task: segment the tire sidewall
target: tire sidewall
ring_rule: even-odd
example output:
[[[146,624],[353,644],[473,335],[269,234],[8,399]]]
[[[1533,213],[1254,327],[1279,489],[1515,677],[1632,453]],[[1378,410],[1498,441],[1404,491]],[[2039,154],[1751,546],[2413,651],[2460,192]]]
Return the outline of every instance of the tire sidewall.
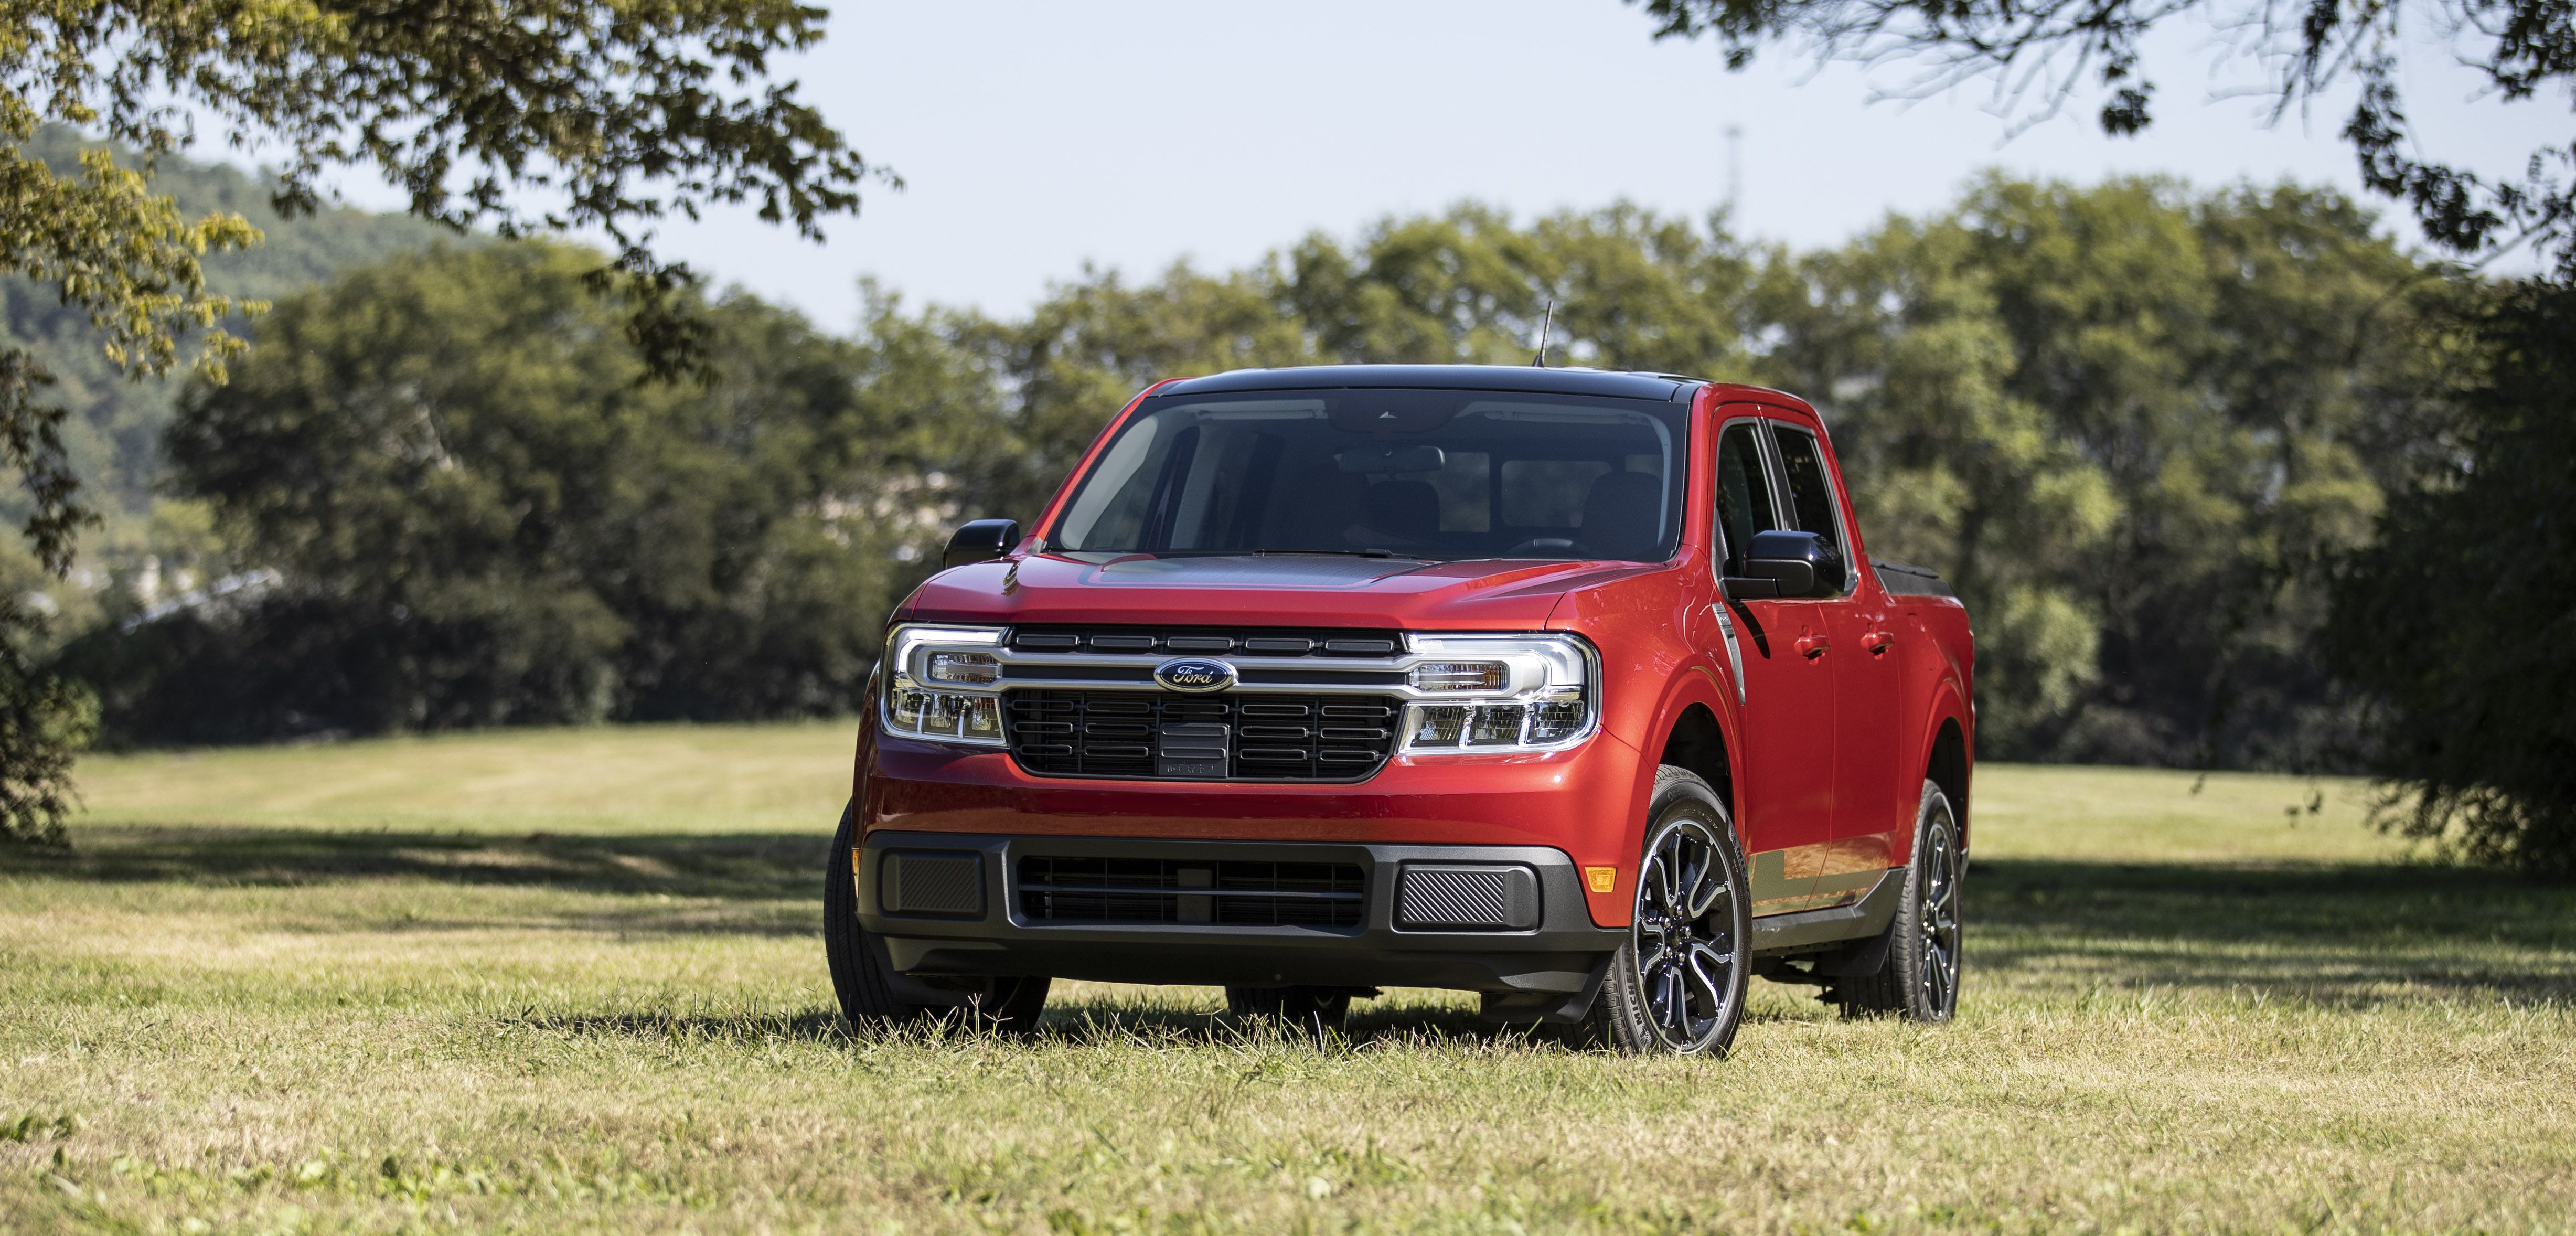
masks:
[[[869,1007],[861,988],[871,976],[865,973],[861,952],[868,945],[857,916],[857,897],[851,857],[854,841],[854,803],[844,808],[827,861],[823,894],[824,919],[823,932],[828,970],[836,999],[846,1018],[855,1025],[884,1017],[891,1010]]]
[[[1904,992],[1904,1013],[1909,1020],[1936,1025],[1954,1018],[1965,970],[1962,957],[1955,957],[1948,1007],[1937,1006],[1920,981],[1926,949],[1923,926],[1929,908],[1926,899],[1933,853],[1931,842],[1936,820],[1947,821],[1952,852],[1960,850],[1955,810],[1940,786],[1927,780],[1918,807],[1913,849],[1889,964],[1896,966]],[[1965,865],[1963,855],[1953,879],[1953,898],[1958,898]]]
[[[1750,979],[1750,906],[1741,844],[1725,805],[1701,777],[1667,765],[1660,770],[1635,859],[1636,881],[1642,883],[1646,860],[1669,826],[1682,819],[1697,820],[1712,834],[1730,886],[1735,947],[1726,1012],[1707,1038],[1689,1048],[1672,1045],[1655,1027],[1637,971],[1633,898],[1639,894],[1632,885],[1631,925],[1611,964],[1596,1013],[1609,1045],[1625,1053],[1725,1056],[1741,1023]]]

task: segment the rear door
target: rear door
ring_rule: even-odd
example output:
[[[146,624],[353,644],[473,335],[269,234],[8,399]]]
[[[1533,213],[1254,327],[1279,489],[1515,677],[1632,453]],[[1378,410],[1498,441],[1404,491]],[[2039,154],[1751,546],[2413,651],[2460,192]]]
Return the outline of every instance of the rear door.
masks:
[[[1797,640],[1822,628],[1813,601],[1753,600],[1731,604],[1713,597],[1732,628],[1735,646],[1728,655],[1741,663],[1743,774],[1746,783],[1736,799],[1747,844],[1754,915],[1805,909],[1812,903],[1822,854],[1830,841],[1835,792],[1833,759],[1836,701],[1830,664],[1799,651]],[[1743,552],[1754,533],[1784,527],[1775,469],[1763,420],[1743,416],[1721,426],[1715,490],[1723,575],[1744,575]]]
[[[1912,823],[1911,800],[1899,805],[1893,779],[1897,766],[1900,677],[1894,638],[1888,626],[1884,592],[1867,566],[1857,537],[1852,534],[1823,444],[1804,425],[1775,421],[1770,429],[1783,473],[1783,490],[1794,526],[1823,536],[1836,545],[1847,567],[1846,585],[1839,597],[1814,602],[1818,628],[1826,636],[1817,658],[1831,665],[1836,702],[1833,841],[1817,860],[1817,905],[1839,904],[1864,894],[1891,863],[1897,827]]]

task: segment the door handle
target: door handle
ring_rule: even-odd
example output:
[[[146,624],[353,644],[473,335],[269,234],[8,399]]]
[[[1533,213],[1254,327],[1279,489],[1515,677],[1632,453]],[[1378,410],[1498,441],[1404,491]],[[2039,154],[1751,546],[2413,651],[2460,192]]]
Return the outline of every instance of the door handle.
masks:
[[[1894,633],[1884,630],[1874,630],[1865,635],[1862,640],[1863,647],[1874,656],[1883,655],[1894,642]]]
[[[1799,637],[1794,644],[1796,651],[1802,656],[1809,659],[1820,657],[1830,649],[1830,643],[1826,636],[1810,634]]]

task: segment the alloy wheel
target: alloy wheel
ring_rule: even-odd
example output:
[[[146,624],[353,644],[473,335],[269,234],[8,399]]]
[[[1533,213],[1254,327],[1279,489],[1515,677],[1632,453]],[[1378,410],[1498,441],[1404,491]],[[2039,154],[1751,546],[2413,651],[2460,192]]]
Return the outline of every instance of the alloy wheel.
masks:
[[[1940,1019],[1947,1019],[1955,1009],[1960,962],[1961,922],[1958,902],[1963,860],[1956,842],[1954,825],[1945,801],[1925,829],[1920,884],[1922,903],[1920,918],[1921,943],[1916,977],[1924,1008]]]
[[[1732,1003],[1737,1000],[1735,902],[1738,895],[1709,826],[1695,819],[1671,820],[1650,845],[1639,876],[1632,930],[1637,983],[1649,1021],[1668,1047],[1685,1052],[1700,1050],[1731,1022]]]

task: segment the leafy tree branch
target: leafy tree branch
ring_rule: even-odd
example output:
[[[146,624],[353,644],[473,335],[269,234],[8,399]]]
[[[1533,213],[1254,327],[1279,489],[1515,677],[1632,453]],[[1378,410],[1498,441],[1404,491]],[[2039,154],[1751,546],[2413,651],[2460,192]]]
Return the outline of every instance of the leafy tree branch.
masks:
[[[2562,0],[2160,0],[1632,0],[1655,20],[1657,38],[1712,38],[1739,69],[1766,43],[1786,42],[1827,58],[1916,68],[1897,93],[1919,98],[1977,80],[1990,81],[2003,105],[2045,118],[2094,88],[2104,93],[2097,121],[2111,135],[2135,134],[2151,124],[2157,83],[2142,74],[2141,45],[2150,32],[2184,20],[2204,23],[2274,99],[2276,117],[2350,81],[2358,94],[2341,134],[2354,148],[2366,187],[2406,203],[2429,240],[2467,258],[2488,255],[2528,239],[2557,262],[2562,275],[2576,274],[2576,143],[2545,143],[2532,150],[2518,178],[2488,176],[2420,150],[2400,83],[2410,35],[2440,34],[2461,62],[2482,76],[2498,103],[2526,102],[2550,91],[2566,94],[2576,73],[2576,9]]]

